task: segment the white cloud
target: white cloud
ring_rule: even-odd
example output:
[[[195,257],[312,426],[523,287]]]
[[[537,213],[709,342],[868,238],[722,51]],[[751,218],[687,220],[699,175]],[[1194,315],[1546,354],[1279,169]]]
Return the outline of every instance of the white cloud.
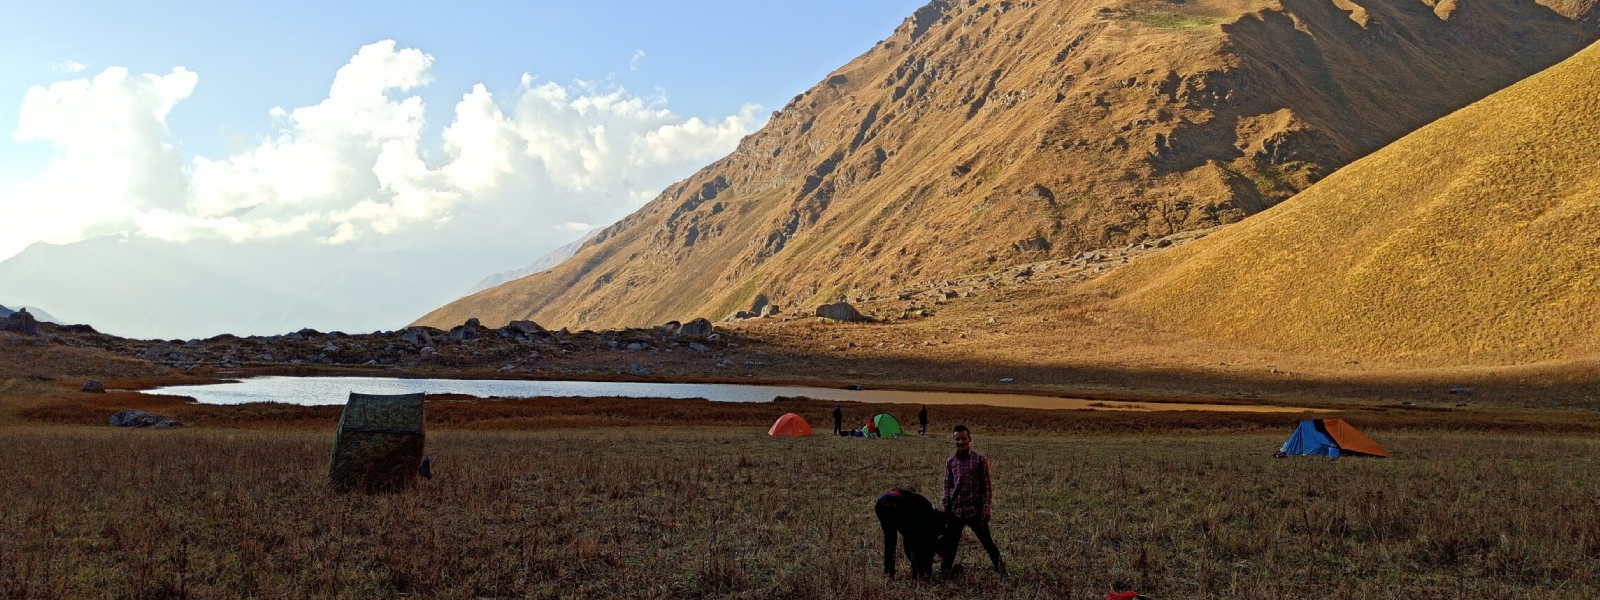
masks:
[[[52,70],[63,73],[77,73],[83,71],[88,67],[84,64],[76,61],[68,61],[54,62],[49,65]]]
[[[0,196],[0,206],[7,218],[0,221],[0,258],[8,257],[34,241],[69,243],[91,234],[125,231],[133,227],[135,215],[181,207],[187,195],[188,183],[178,151],[167,140],[166,118],[177,103],[192,94],[199,76],[179,66],[166,75],[145,74],[131,77],[125,68],[110,67],[92,79],[76,79],[32,88],[25,94],[13,140],[53,144],[57,157],[42,173]]]
[[[638,71],[643,60],[646,56],[646,52],[641,49],[636,49],[631,58],[629,65],[630,70],[634,71]]]
[[[453,120],[442,130],[443,152],[429,152],[424,143],[427,126],[422,98],[407,94],[432,82],[433,56],[386,40],[362,47],[337,73],[325,99],[312,106],[268,111],[278,130],[250,149],[222,158],[181,159],[166,126],[166,116],[195,89],[199,76],[180,67],[165,75],[131,75],[115,66],[94,77],[29,90],[13,138],[54,144],[58,156],[46,171],[15,190],[0,193],[0,210],[22,218],[0,221],[0,260],[34,241],[66,243],[99,233],[136,233],[172,241],[211,238],[244,241],[298,236],[333,244],[417,235],[490,223],[497,211],[566,228],[617,219],[706,161],[731,151],[739,139],[760,125],[760,107],[746,106],[737,114],[710,121],[675,115],[662,97],[639,97],[618,86],[581,81],[565,86],[525,74],[508,102],[499,102],[482,84],[473,87],[456,103]],[[472,224],[451,224],[468,206],[477,206]]]
[[[596,228],[592,225],[587,223],[577,222],[566,222],[559,227],[560,229],[575,232],[586,232]]]

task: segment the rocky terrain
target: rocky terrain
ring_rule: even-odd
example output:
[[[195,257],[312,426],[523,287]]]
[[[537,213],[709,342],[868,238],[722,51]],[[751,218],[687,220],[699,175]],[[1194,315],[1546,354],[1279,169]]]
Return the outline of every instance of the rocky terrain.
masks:
[[[1463,364],[1519,364],[1600,356],[1600,181],[1594,169],[1600,146],[1600,46],[1596,46],[1553,68],[1441,120],[1344,169],[1286,203],[1190,246],[1113,274],[1096,287],[1118,297],[1115,305],[1135,318],[1207,339],[1314,356]],[[1239,268],[1239,257],[1250,257],[1249,268]]]
[[[759,295],[783,307],[819,305],[845,295],[887,295],[913,282],[950,280],[1234,222],[1280,202],[1348,163],[1448,113],[1554,64],[1597,39],[1591,4],[1570,1],[1549,7],[1522,1],[1399,2],[1215,0],[1172,2],[1144,0],[937,0],[920,9],[887,39],[798,96],[732,154],[665,192],[639,212],[602,231],[559,267],[463,298],[420,319],[416,324],[447,328],[474,316],[495,327],[519,319],[584,328],[631,326],[702,316],[717,319],[750,308]]]

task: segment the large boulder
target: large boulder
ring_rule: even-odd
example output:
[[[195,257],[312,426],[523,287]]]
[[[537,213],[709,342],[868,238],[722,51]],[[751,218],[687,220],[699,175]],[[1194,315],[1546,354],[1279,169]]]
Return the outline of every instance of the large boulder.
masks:
[[[480,335],[476,326],[463,325],[452,329],[449,334],[450,341],[455,342],[461,342],[479,339]]]
[[[92,379],[83,384],[83,385],[80,389],[81,392],[88,393],[105,393],[106,389],[103,383],[97,380],[92,380]]]
[[[525,334],[533,334],[545,332],[545,329],[534,321],[526,320],[520,321],[511,321],[508,326],[509,327]]]
[[[126,410],[114,414],[109,421],[110,426],[115,427],[150,428],[167,428],[181,426],[180,422],[173,418],[140,410]]]
[[[4,331],[32,336],[38,335],[38,321],[24,308],[7,316],[4,321],[0,321],[0,331]]]
[[[677,332],[677,336],[684,337],[701,338],[713,334],[713,327],[710,321],[704,318],[698,318],[680,326]]]
[[[861,314],[857,309],[847,302],[842,301],[832,304],[820,305],[816,310],[816,316],[822,318],[838,321],[851,322],[857,322],[870,321],[871,319]]]

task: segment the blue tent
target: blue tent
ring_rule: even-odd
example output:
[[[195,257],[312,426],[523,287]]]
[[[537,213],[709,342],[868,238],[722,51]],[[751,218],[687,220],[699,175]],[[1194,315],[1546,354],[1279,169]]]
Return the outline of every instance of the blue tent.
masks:
[[[1335,458],[1339,457],[1339,446],[1329,434],[1318,428],[1318,421],[1308,420],[1303,420],[1279,451],[1285,454],[1290,455],[1330,456]]]

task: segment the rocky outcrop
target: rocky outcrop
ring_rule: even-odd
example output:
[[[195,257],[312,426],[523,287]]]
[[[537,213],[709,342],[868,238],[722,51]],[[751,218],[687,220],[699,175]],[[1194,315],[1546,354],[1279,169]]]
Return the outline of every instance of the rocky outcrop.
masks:
[[[0,331],[8,332],[31,336],[39,335],[38,321],[24,308],[6,317],[4,321],[0,321]]]
[[[142,428],[166,428],[177,427],[182,424],[175,418],[139,410],[126,410],[115,414],[109,418],[109,425],[113,427]]]
[[[713,326],[709,320],[702,318],[697,318],[679,327],[677,335],[681,337],[697,338],[701,338],[709,336],[713,333]]]
[[[819,306],[815,312],[817,317],[832,320],[846,322],[861,322],[870,321],[871,319],[863,315],[853,306],[847,302],[840,302]]]

